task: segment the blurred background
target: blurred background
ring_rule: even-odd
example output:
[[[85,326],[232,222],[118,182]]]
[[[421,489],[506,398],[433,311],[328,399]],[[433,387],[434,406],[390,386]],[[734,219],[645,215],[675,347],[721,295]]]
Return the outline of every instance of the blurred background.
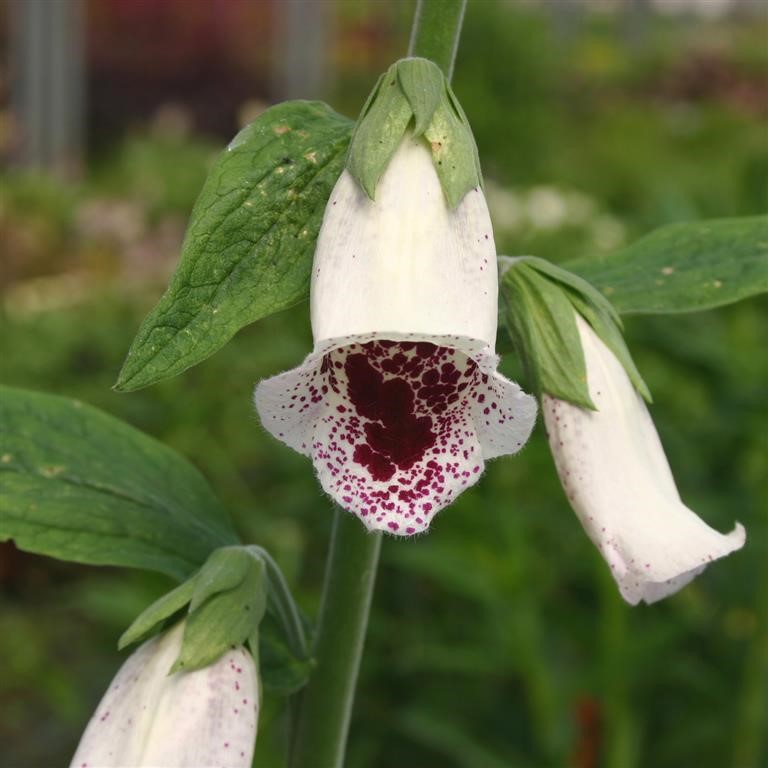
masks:
[[[685,501],[721,531],[740,521],[749,529],[746,549],[711,568],[683,592],[653,607],[627,608],[563,498],[540,425],[522,455],[492,462],[482,482],[439,516],[430,535],[415,541],[386,540],[349,747],[349,768],[681,768],[757,768],[768,765],[768,415],[767,302],[765,296],[717,311],[681,317],[627,317],[628,342],[656,400],[652,411]],[[243,331],[222,352],[178,378],[126,396],[110,390],[139,322],[159,297],[178,257],[185,221],[213,158],[241,126],[282,98],[323,98],[354,117],[378,74],[406,51],[414,2],[405,0],[5,0],[0,18],[0,157],[2,383],[81,397],[174,446],[197,464],[228,504],[243,536],[273,550],[309,614],[316,612],[332,510],[314,482],[310,462],[271,440],[257,422],[249,399],[255,381],[298,364],[312,345],[306,305],[281,313]],[[500,253],[540,255],[554,261],[605,254],[662,224],[679,220],[759,214],[768,211],[768,21],[765,3],[734,0],[469,1],[454,83],[479,143]],[[85,723],[121,661],[115,640],[136,614],[171,585],[164,578],[114,569],[92,569],[31,556],[4,544],[0,550],[0,739],[8,768],[41,768],[67,764]],[[266,694],[255,765],[279,767],[285,723],[283,700]],[[508,353],[504,372],[521,378],[515,358]]]

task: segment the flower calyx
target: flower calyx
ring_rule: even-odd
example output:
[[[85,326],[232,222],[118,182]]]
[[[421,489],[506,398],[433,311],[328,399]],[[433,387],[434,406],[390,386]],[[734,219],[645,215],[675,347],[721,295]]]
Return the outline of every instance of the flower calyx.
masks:
[[[160,631],[168,619],[179,615],[187,619],[179,652],[170,672],[197,670],[212,664],[229,649],[247,642],[254,656],[258,658],[258,628],[266,610],[268,593],[267,565],[259,553],[252,548],[237,546],[228,546],[214,550],[200,569],[186,581],[159,599],[138,616],[121,637],[118,644],[120,649],[146,639]]]
[[[375,199],[376,187],[409,127],[415,138],[423,138],[431,150],[432,158],[444,194],[450,208],[455,208],[469,190],[483,185],[476,144],[466,116],[442,71],[436,64],[424,58],[405,58],[396,62],[382,75],[365,103],[352,136],[347,162],[347,169],[371,199]]]
[[[582,317],[619,360],[637,391],[650,403],[651,396],[631,357],[623,338],[621,319],[611,303],[586,280],[541,258],[530,256],[513,258],[500,256],[499,260],[503,318],[538,396],[549,395],[589,410],[596,410],[589,392],[584,353],[577,325],[577,315]]]

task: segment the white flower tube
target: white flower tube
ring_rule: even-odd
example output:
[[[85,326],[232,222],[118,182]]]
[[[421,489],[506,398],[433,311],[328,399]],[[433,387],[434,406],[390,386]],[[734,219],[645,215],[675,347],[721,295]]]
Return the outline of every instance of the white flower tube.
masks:
[[[144,643],[124,663],[104,696],[86,729],[69,768],[222,768],[250,768],[254,752],[259,702],[258,677],[255,664],[249,653],[242,648],[231,649],[211,666],[196,671],[168,674],[180,651],[184,627],[183,621],[171,630]]]
[[[643,400],[637,393],[621,364],[588,324],[577,314],[577,323],[584,352],[590,397],[598,410],[589,411],[547,395],[543,398],[543,411],[551,448],[563,488],[580,521],[608,564],[624,598],[633,605],[641,601],[652,603],[677,591],[703,571],[707,564],[740,548],[745,542],[745,530],[739,523],[727,536],[715,531],[685,506],[681,500],[656,430]]]
[[[491,222],[482,191],[472,188],[453,211],[448,208],[429,150],[407,133],[378,184],[375,202],[369,199],[347,170],[342,173],[330,197],[316,248],[312,277],[311,302],[314,349],[300,367],[259,383],[254,400],[265,429],[300,453],[311,456],[322,487],[342,507],[356,514],[369,529],[407,536],[427,530],[433,515],[479,478],[486,459],[518,451],[529,437],[535,418],[535,400],[497,372],[496,346],[498,278]]]

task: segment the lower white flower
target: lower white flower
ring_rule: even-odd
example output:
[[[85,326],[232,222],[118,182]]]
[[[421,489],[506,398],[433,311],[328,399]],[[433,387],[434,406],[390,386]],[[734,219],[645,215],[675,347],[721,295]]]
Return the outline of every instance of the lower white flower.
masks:
[[[634,388],[621,363],[577,312],[577,323],[584,352],[590,397],[598,410],[589,411],[547,395],[542,400],[544,418],[557,470],[568,498],[586,531],[607,562],[623,596],[629,603],[654,602],[677,591],[703,571],[707,564],[742,547],[745,541],[745,529],[739,524],[727,535],[721,534],[707,525],[682,503],[657,433],[644,402]]]
[[[182,622],[169,631],[144,643],[125,662],[112,682],[85,731],[69,768],[222,768],[250,768],[255,745],[259,700],[259,686],[256,666],[250,654],[241,647],[229,650],[215,663],[199,670],[168,674],[179,653],[185,626]]]
[[[329,198],[314,258],[311,293],[314,350],[298,368],[261,382],[254,393],[256,406],[265,429],[297,451],[311,457],[322,487],[339,505],[357,515],[368,528],[406,536],[426,531],[434,515],[480,478],[486,459],[518,451],[528,438],[535,419],[536,401],[496,371],[498,273],[491,224],[482,190],[472,188],[453,211],[448,206],[425,141],[406,135],[378,184],[375,201],[370,199],[347,170],[343,172]]]

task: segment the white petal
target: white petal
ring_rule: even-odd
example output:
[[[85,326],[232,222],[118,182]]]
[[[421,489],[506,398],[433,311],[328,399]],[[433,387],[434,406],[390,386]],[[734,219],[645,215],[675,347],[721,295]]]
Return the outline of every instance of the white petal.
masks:
[[[472,403],[472,411],[483,456],[486,460],[518,452],[527,441],[535,424],[537,408],[535,399],[522,391],[518,385],[494,371],[483,376],[478,383]]]
[[[552,451],[560,478],[569,500],[587,532],[608,563],[624,598],[633,605],[642,600],[651,603],[675,592],[699,574],[708,563],[740,548],[745,542],[745,530],[738,523],[731,533],[724,535],[711,528],[682,503],[656,431],[645,404],[635,390],[621,364],[587,323],[577,314],[577,322],[584,350],[590,395],[598,410],[592,412],[548,396],[543,397],[543,411]]]
[[[311,296],[312,324],[316,347],[331,339],[374,332],[384,334],[454,335],[480,340],[493,350],[496,336],[498,283],[495,248],[489,214],[482,191],[471,189],[453,212],[448,208],[425,141],[407,136],[398,148],[377,187],[376,200],[371,201],[348,172],[343,171],[329,199],[319,237],[313,267]]]
[[[242,648],[230,650],[212,666],[196,671],[167,675],[179,652],[184,626],[183,622],[168,632],[145,643],[126,660],[101,701],[80,742],[69,768],[191,768],[225,767],[230,768],[248,768],[251,764],[255,744],[259,698],[257,671],[252,657]]]

